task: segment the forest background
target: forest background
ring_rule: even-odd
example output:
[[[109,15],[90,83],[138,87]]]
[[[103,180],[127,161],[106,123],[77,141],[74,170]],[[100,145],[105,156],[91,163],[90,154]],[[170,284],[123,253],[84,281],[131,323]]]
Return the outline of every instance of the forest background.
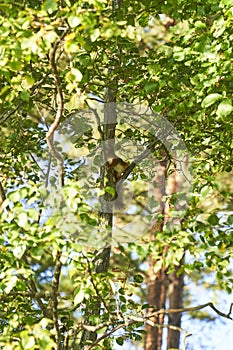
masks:
[[[226,306],[219,301],[232,291],[232,227],[233,223],[232,202],[232,88],[233,0],[190,1],[182,0],[153,1],[103,0],[76,1],[72,0],[20,1],[1,0],[0,5],[0,105],[1,141],[0,206],[1,251],[0,256],[0,346],[5,349],[109,349],[134,347],[147,350],[202,348],[192,342],[190,319],[195,323],[211,322],[218,338],[218,322],[224,320],[231,325],[231,302]],[[200,296],[208,292],[208,299],[202,303]],[[218,341],[212,338],[212,349]],[[205,290],[200,295],[197,285]]]

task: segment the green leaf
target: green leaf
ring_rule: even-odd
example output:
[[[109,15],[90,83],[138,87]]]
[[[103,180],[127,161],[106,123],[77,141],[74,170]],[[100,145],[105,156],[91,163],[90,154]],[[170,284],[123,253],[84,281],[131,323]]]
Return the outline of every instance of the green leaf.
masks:
[[[71,74],[74,76],[76,81],[80,82],[82,80],[82,76],[83,76],[81,72],[77,69],[76,68],[72,68],[71,70]]]
[[[21,92],[20,95],[21,99],[25,101],[29,101],[30,95],[31,94],[27,91],[25,90]]]
[[[92,42],[96,41],[96,39],[100,36],[100,32],[99,28],[96,28],[93,32],[91,36],[90,37],[90,38]]]
[[[222,101],[218,106],[216,114],[220,117],[224,117],[230,114],[233,110],[233,108],[231,100],[227,99],[226,99]]]
[[[213,31],[213,36],[216,38],[220,37],[224,32],[226,29],[226,22],[224,18],[225,17],[221,17],[219,18],[214,22],[213,27],[214,33]]]
[[[56,42],[54,41],[56,40],[58,36],[55,32],[56,31],[51,31],[47,32],[44,36],[44,40],[49,42],[50,43]]]
[[[76,305],[82,303],[83,299],[84,301],[85,294],[83,290],[81,289],[75,296],[74,301],[74,305]]]
[[[34,208],[30,208],[28,211],[28,214],[30,218],[37,222],[39,218],[39,214],[40,215],[39,211]]]
[[[195,22],[195,27],[199,29],[203,29],[206,28],[206,24],[203,22],[199,20]]]
[[[150,82],[152,83],[147,83],[145,86],[146,93],[147,92],[149,93],[154,90],[158,87],[158,83],[156,82]]]
[[[21,259],[21,258],[26,250],[26,245],[19,245],[21,246],[16,246],[13,250],[13,254],[17,259]]]
[[[10,192],[8,195],[9,200],[13,202],[18,202],[21,198],[19,191],[12,191],[14,192]]]
[[[57,10],[58,9],[58,5],[56,0],[48,0],[44,1],[44,2],[42,6],[43,9],[50,14]]]
[[[24,81],[22,83],[22,87],[26,90],[32,87],[35,82],[35,79],[29,75],[26,75]]]
[[[233,214],[232,214],[228,216],[227,223],[229,225],[233,225]]]
[[[78,26],[81,22],[81,20],[78,16],[71,14],[68,18],[68,22],[71,28],[74,28]]]
[[[219,224],[219,219],[217,215],[215,214],[211,214],[213,215],[210,215],[207,221],[213,226],[215,226]]]
[[[126,299],[123,295],[119,295],[119,299],[122,303],[126,303]]]
[[[26,228],[28,221],[28,217],[26,213],[20,213],[18,216],[18,225],[23,228]]]
[[[16,285],[17,281],[17,277],[15,276],[11,276],[10,280],[6,283],[6,286],[4,290],[6,294],[10,293],[10,292]]]
[[[37,53],[38,47],[36,39],[36,36],[34,35],[28,38],[27,37],[23,38],[21,42],[21,46],[22,50],[28,49],[35,54]]]
[[[66,75],[66,79],[72,83],[76,82],[80,82],[81,81],[83,76],[81,72],[77,69],[75,68],[71,68],[71,69]]]
[[[212,190],[213,189],[209,186],[207,185],[203,187],[202,188],[200,193],[203,198],[205,198],[208,194],[209,196],[209,194]]]
[[[121,346],[124,344],[124,338],[123,337],[119,337],[117,338],[116,339],[116,343]]]
[[[228,6],[230,7],[233,6],[233,0],[221,0],[220,5],[221,6],[225,6],[223,5]]]
[[[23,349],[27,350],[31,350],[34,349],[35,341],[33,336],[28,336],[27,331],[23,331],[22,333],[21,331],[21,340]]]
[[[115,189],[113,187],[109,186],[108,185],[105,189],[105,191],[113,196],[115,195]]]
[[[154,267],[154,271],[155,275],[158,271],[160,271],[163,265],[163,261],[161,259],[157,261]]]
[[[216,102],[218,100],[222,98],[222,95],[221,95],[217,93],[213,93],[205,97],[203,101],[202,102],[201,106],[204,108],[206,108],[210,106]]]
[[[173,57],[175,61],[183,61],[185,57],[185,52],[183,48],[179,47],[174,47]]]
[[[138,274],[134,276],[134,281],[137,283],[142,283],[144,280],[143,276],[139,274]]]

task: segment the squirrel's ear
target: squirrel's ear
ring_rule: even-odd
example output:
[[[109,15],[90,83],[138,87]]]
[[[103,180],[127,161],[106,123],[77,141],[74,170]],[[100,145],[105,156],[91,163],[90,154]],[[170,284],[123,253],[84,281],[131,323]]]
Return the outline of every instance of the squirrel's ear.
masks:
[[[106,161],[106,165],[110,168],[114,168],[114,167],[117,163],[117,159],[115,158],[108,158],[107,163]]]

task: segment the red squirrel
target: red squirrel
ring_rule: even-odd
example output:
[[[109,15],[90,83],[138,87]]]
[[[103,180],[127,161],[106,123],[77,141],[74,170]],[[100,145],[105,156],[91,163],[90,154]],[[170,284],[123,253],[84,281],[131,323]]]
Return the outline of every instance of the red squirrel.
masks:
[[[128,166],[128,163],[127,163],[117,156],[115,154],[114,157],[109,157],[107,162],[105,163],[107,167],[114,170],[114,175],[116,187],[116,195],[114,199],[114,208],[118,210],[120,210],[124,208],[123,195],[124,190],[123,187],[123,180],[121,180],[121,176]]]
[[[122,174],[126,169],[128,167],[128,163],[127,163],[120,158],[116,156],[114,157],[116,158],[109,158],[106,164],[110,169],[114,169],[115,178],[116,182],[119,180]]]

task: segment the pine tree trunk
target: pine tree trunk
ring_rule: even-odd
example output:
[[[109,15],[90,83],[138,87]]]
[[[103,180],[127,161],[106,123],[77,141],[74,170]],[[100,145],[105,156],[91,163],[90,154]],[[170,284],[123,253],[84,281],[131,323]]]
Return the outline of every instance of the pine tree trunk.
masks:
[[[177,271],[179,270],[180,266],[178,266],[174,272],[170,275],[169,274],[169,279],[170,281],[168,293],[169,303],[169,308],[172,309],[178,309],[182,308],[183,304],[183,290],[184,278],[183,274],[177,275]],[[179,349],[180,337],[180,333],[179,331],[168,328],[167,345],[167,349]],[[168,324],[173,326],[180,327],[181,325],[181,313],[170,313],[169,316]]]
[[[148,309],[147,316],[149,316],[151,312],[158,310],[165,307],[167,291],[168,282],[167,277],[166,270],[163,268],[155,274],[154,267],[156,263],[152,255],[148,258],[149,268],[147,274],[147,301],[150,306],[153,306],[153,309]],[[163,328],[159,326],[164,324],[164,315],[161,315],[158,317],[149,318],[155,325],[146,324],[146,334],[144,344],[144,350],[161,350],[162,346],[163,332]],[[166,165],[166,161],[160,163],[156,168],[156,175],[154,179],[155,186],[154,191],[155,199],[159,202],[157,214],[163,214],[165,218],[166,204],[162,201],[165,194],[165,185]],[[156,239],[156,232],[162,232],[165,221],[163,220],[159,222],[155,222],[151,229],[150,239],[152,241]],[[163,253],[164,254],[167,248],[165,246]]]
[[[147,317],[151,312],[166,308],[167,301],[169,303],[168,307],[171,309],[175,309],[182,308],[183,298],[183,292],[184,278],[183,274],[177,273],[182,265],[184,258],[181,260],[180,265],[175,267],[175,271],[168,275],[166,270],[163,266],[161,270],[155,273],[154,269],[156,262],[151,254],[148,260],[149,266],[147,277],[147,301],[150,306],[153,306],[153,309],[148,309]],[[156,232],[162,232],[169,216],[169,209],[168,204],[162,201],[162,197],[166,195],[171,195],[180,191],[182,187],[184,179],[178,172],[171,173],[166,180],[166,162],[162,162],[156,170],[156,176],[154,180],[157,185],[154,190],[155,195],[155,199],[159,201],[160,205],[158,209],[163,216],[163,221],[154,224],[151,230],[151,240],[156,240]],[[150,320],[154,322],[154,326],[147,324],[146,327],[146,333],[144,345],[144,350],[162,350],[163,336],[164,314],[159,315],[161,316],[150,318]],[[168,328],[167,345],[167,349],[179,349],[180,337],[180,331]],[[181,313],[170,313],[168,316],[168,325],[174,326],[179,328],[181,324]],[[166,254],[169,247],[164,246],[161,258],[166,258]],[[179,202],[174,209],[179,210]]]
[[[175,267],[175,271],[169,275],[169,287],[168,291],[169,309],[178,309],[182,308],[183,304],[183,294],[184,278],[184,274],[179,272],[180,269],[184,261],[184,256],[181,260],[179,265]],[[181,189],[183,184],[184,178],[175,171],[168,179],[168,183],[167,190],[168,194],[178,193]],[[169,328],[168,327],[167,345],[167,349],[179,349],[180,337],[180,331]],[[176,327],[180,328],[181,324],[181,313],[170,313],[168,316],[168,324]],[[178,202],[175,209],[178,211],[180,209]]]

